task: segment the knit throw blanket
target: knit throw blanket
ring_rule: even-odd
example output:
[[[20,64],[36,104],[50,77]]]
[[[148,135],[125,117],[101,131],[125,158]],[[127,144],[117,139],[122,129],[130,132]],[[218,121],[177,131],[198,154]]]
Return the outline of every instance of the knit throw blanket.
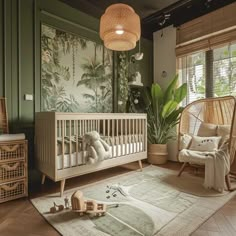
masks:
[[[225,188],[225,176],[229,173],[230,169],[230,160],[228,148],[228,143],[224,143],[221,148],[214,153],[209,153],[209,154],[206,159],[205,166],[205,177],[204,186],[207,188],[212,188],[220,192],[223,192]]]

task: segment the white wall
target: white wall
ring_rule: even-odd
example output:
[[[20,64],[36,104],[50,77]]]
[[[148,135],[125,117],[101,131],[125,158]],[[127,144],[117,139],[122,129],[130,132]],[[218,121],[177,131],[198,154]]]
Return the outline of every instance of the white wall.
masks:
[[[158,82],[159,83],[161,87],[166,87],[168,83],[169,80],[173,78],[173,77],[176,73],[176,57],[175,53],[176,41],[176,28],[172,26],[170,26],[165,28],[162,30],[158,31],[153,34],[154,46],[154,82]],[[168,72],[167,73],[167,77],[165,78],[162,77],[162,72],[164,71]]]
[[[165,28],[162,30],[158,31],[153,34],[154,46],[154,82],[157,82],[162,88],[166,88],[168,84],[169,80],[173,78],[176,73],[176,57],[175,53],[176,41],[176,30],[177,29],[172,26],[170,26]],[[168,159],[173,161],[177,161],[177,143],[176,141],[172,141],[168,143],[168,152],[169,154]],[[163,71],[167,72],[166,78],[162,76]]]

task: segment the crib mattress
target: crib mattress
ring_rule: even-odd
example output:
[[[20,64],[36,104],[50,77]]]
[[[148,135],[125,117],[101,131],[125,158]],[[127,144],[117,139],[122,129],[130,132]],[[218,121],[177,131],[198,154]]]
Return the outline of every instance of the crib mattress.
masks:
[[[78,153],[78,158],[75,151],[73,154],[72,152],[71,156],[71,160],[70,158],[70,154],[64,154],[64,168],[69,168],[70,166],[70,159],[71,161],[71,166],[74,167],[72,166],[82,165],[84,163],[83,158],[82,151],[81,151],[79,152]],[[57,158],[57,168],[58,170],[63,169],[63,157],[62,155],[58,155]],[[88,154],[86,153],[88,152],[84,151],[84,157]]]
[[[71,151],[72,153],[76,152],[76,136],[70,136],[72,137],[66,136],[64,139],[64,152],[65,154],[69,154],[70,152],[70,143],[71,145]],[[136,135],[132,136],[115,136],[113,142],[114,140],[114,145],[122,143],[122,142],[126,142],[131,143],[131,147],[133,145],[132,143],[140,142],[141,137],[138,136],[140,135]],[[62,138],[57,138],[57,155],[61,155],[62,153]],[[101,137],[108,145],[112,146],[112,138],[107,136],[101,136]],[[82,137],[79,137],[79,141],[77,147],[79,152],[82,151],[81,142],[82,144]],[[70,142],[71,140],[71,144]]]
[[[110,145],[110,150],[113,154],[111,158],[115,158],[121,156],[130,154],[143,151],[143,143],[141,142],[135,142],[137,143],[122,144],[111,146]],[[83,157],[83,152],[81,151],[79,151],[77,157],[76,152],[75,152],[71,154],[71,160],[70,158],[70,154],[64,154],[64,168],[69,168],[70,166],[70,159],[71,161],[71,167],[79,165],[86,164],[88,156],[88,152],[86,151],[84,151],[84,158]],[[59,170],[63,168],[63,159],[62,155],[58,155],[57,158],[57,169]]]
[[[113,149],[111,145],[110,149],[113,154],[113,155],[111,156],[116,157],[127,154],[131,154],[137,152],[141,152],[143,150],[143,146],[141,145],[144,145],[140,142],[136,142],[138,143],[133,143],[123,144],[115,145],[114,144]]]

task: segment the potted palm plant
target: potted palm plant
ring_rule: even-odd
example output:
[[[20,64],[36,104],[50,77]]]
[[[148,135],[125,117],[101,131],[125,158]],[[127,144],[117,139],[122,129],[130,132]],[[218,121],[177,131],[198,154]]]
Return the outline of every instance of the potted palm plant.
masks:
[[[151,89],[145,88],[143,96],[143,100],[146,106],[147,118],[147,123],[148,149],[148,161],[152,164],[164,164],[167,160],[168,153],[167,152],[167,142],[174,139],[176,135],[175,129],[174,129],[179,122],[181,113],[184,108],[179,106],[182,100],[186,97],[187,91],[187,84],[185,83],[178,87],[177,88],[178,78],[177,74],[170,83],[165,91],[162,90],[160,86],[156,83],[152,84]]]

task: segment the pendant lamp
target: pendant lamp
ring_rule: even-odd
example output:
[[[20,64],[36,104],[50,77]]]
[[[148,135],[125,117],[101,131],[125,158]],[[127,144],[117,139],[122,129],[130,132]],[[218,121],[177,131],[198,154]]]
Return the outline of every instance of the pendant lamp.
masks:
[[[133,8],[128,5],[119,3],[118,4],[114,4],[108,7],[105,12],[102,16],[100,22],[100,36],[103,41],[106,48],[117,51],[127,51],[132,49],[136,47],[136,43],[140,38],[141,31],[140,20],[139,16],[135,12]]]

